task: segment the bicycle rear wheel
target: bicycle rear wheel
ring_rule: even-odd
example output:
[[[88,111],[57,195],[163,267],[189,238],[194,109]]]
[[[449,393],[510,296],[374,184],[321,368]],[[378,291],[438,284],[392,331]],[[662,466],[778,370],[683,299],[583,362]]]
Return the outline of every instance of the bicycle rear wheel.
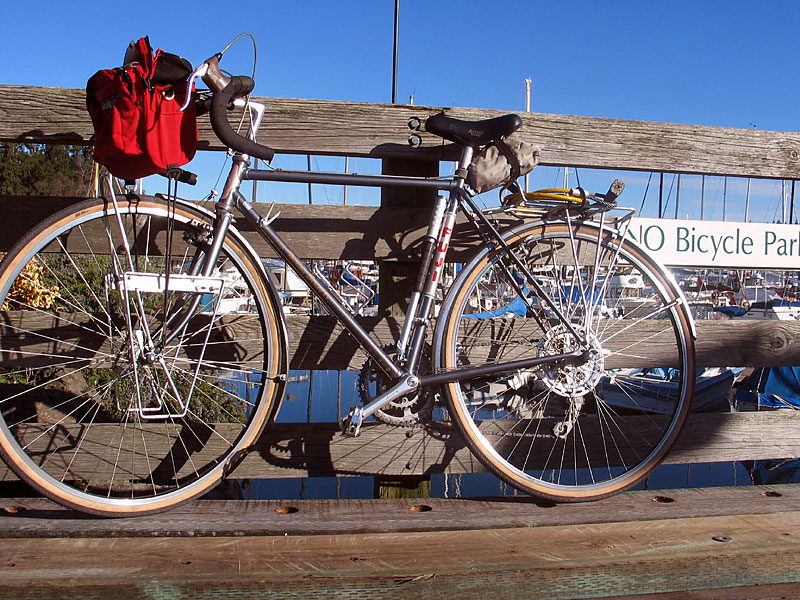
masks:
[[[589,359],[582,364],[554,363],[445,386],[451,416],[475,455],[492,471],[518,490],[560,501],[596,500],[635,485],[656,467],[676,438],[688,412],[695,381],[693,330],[687,304],[667,273],[636,246],[610,230],[588,223],[540,223],[521,226],[506,234],[505,240],[571,325],[558,321],[554,310],[501,249],[483,251],[464,268],[444,304],[436,337],[440,370],[489,365],[532,357],[567,353],[581,349],[578,337],[588,340]]]
[[[285,334],[279,302],[250,246],[234,231],[230,231],[212,271],[203,277],[195,272],[208,246],[212,216],[186,203],[146,197],[119,201],[119,211],[102,199],[91,199],[52,216],[14,246],[0,265],[0,454],[20,478],[58,502],[92,514],[116,516],[157,512],[202,494],[221,481],[254,442],[281,400],[286,363]]]

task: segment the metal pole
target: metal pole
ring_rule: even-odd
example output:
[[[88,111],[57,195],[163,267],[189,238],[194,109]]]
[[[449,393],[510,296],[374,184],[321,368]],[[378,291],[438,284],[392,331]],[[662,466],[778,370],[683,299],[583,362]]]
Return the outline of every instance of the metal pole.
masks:
[[[399,27],[399,4],[400,0],[395,0],[394,27],[394,38],[393,61],[392,93],[392,104],[396,103],[397,93],[397,81],[398,59],[398,49]]]
[[[726,222],[727,206],[727,177],[724,178],[723,195],[723,201],[722,220]]]
[[[347,206],[347,193],[348,187],[345,185],[343,188],[343,205]],[[344,170],[346,174],[348,171],[349,161],[349,157],[345,155],[345,159]]]
[[[312,205],[312,185],[310,181],[308,184],[308,203]],[[312,165],[311,156],[309,153],[307,156],[307,165],[308,171],[311,171]]]
[[[676,196],[675,213],[674,218],[677,219],[679,218],[679,208],[680,194],[681,176],[680,172],[677,176],[677,185]]]
[[[704,206],[705,192],[705,188],[706,176],[702,174],[701,187],[701,196],[700,217],[700,221],[704,220]]]
[[[525,108],[526,112],[531,112],[531,85],[532,81],[529,77],[524,79],[526,89],[526,93]]]
[[[782,180],[782,201],[781,205],[782,209],[782,214],[781,223],[786,224],[787,222],[787,199],[786,180]]]
[[[749,217],[750,194],[751,192],[751,178],[748,178],[747,183],[745,209],[744,221],[748,223]]]
[[[525,78],[524,82],[525,82],[526,93],[525,98],[525,110],[528,114],[531,110],[531,86],[532,80],[529,78]],[[527,192],[529,191],[529,174],[526,174],[524,178],[524,191]]]

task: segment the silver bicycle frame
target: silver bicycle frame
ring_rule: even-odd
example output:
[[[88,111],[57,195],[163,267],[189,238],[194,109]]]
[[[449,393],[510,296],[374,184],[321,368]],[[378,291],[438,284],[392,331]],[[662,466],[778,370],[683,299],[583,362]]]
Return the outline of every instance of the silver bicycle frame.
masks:
[[[349,174],[317,172],[249,169],[249,156],[237,152],[222,195],[216,206],[217,220],[214,232],[214,246],[207,256],[208,264],[213,264],[235,209],[253,224],[261,235],[377,363],[380,368],[398,383],[358,411],[357,429],[363,419],[392,401],[423,385],[431,385],[479,377],[556,362],[582,363],[587,359],[587,348],[566,354],[524,359],[505,364],[460,369],[418,377],[416,371],[424,343],[428,320],[433,310],[436,294],[458,211],[465,206],[479,217],[480,224],[474,221],[476,227],[488,226],[488,232],[503,247],[501,236],[472,203],[471,196],[465,189],[463,178],[458,176],[444,179],[403,176]],[[405,359],[405,371],[374,341],[345,306],[290,248],[271,226],[274,217],[262,216],[238,190],[245,180],[376,187],[396,186],[449,192],[449,198],[437,200],[426,235],[426,241],[434,247],[429,265],[424,263],[420,269],[427,270],[422,288],[412,295],[397,347],[401,360]],[[239,106],[250,107],[256,116],[251,122],[248,137],[254,140],[263,110],[256,102],[235,101]],[[468,146],[463,148],[456,173],[465,173],[471,162],[474,150]],[[569,321],[552,302],[552,308],[568,328],[573,329]],[[531,275],[512,253],[512,259],[530,279]],[[583,337],[574,332],[578,340]]]

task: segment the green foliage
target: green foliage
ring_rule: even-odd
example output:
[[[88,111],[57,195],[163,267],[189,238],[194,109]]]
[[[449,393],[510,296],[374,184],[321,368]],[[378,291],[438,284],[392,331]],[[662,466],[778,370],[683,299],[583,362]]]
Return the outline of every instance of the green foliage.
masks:
[[[52,376],[53,369],[38,368],[8,369],[0,369],[0,384],[22,384],[32,386],[40,385],[48,381]]]
[[[61,254],[43,254],[38,257],[44,267],[41,278],[42,284],[49,289],[57,289],[59,293],[52,308],[56,310],[73,310],[78,307],[87,312],[95,312],[99,313],[105,309],[99,304],[104,298],[104,279],[106,274],[112,272],[112,258],[108,255],[101,255],[77,254],[68,256]]]
[[[57,289],[57,294],[49,309],[67,312],[79,307],[88,313],[93,313],[102,323],[110,314],[118,331],[125,332],[126,328],[122,315],[124,302],[119,292],[112,289],[104,293],[105,275],[113,271],[111,255],[72,254],[68,257],[60,254],[42,254],[39,259],[46,268],[40,269],[40,283],[47,289]],[[206,422],[245,422],[248,407],[242,403],[237,394],[235,381],[221,377],[222,373],[215,369],[202,369],[194,385],[190,407],[191,413],[190,420],[197,419]],[[88,390],[108,390],[95,400],[101,401],[105,418],[120,419],[125,415],[122,411],[135,406],[137,395],[132,368],[123,359],[116,368],[91,368],[83,370]],[[157,398],[166,404],[166,411],[180,412],[181,408],[175,400],[169,384],[160,366],[149,367],[142,364],[139,368],[144,401],[147,406]],[[159,316],[163,314],[164,301],[162,294],[145,294],[142,300],[146,311],[154,320],[149,324],[152,331],[158,330],[161,325]],[[181,396],[186,399],[192,386],[191,373],[176,369],[171,371],[171,376]],[[165,270],[163,259],[153,257],[147,264],[147,271],[161,272]],[[116,344],[124,344],[121,337]],[[202,329],[199,336],[204,337]]]
[[[182,401],[191,398],[187,420],[210,423],[246,423],[251,407],[240,398],[242,385],[236,374],[214,367],[211,363],[194,377],[194,363],[167,358],[168,377],[161,363],[148,364],[139,359],[136,371],[128,355],[128,328],[123,317],[125,299],[113,285],[107,286],[106,276],[114,271],[111,254],[70,253],[48,252],[56,247],[50,246],[31,260],[14,283],[3,310],[24,310],[67,315],[80,312],[93,317],[93,327],[106,334],[110,324],[114,334],[111,342],[113,366],[65,367],[75,377],[61,378],[53,368],[27,369],[0,369],[0,384],[23,384],[32,388],[42,386],[44,390],[59,389],[74,398],[74,405],[63,398],[59,399],[59,408],[78,421],[85,418],[101,422],[118,422],[134,416],[125,412],[136,408],[140,400],[147,409],[163,404],[163,413],[181,413],[182,407],[175,397],[174,385]],[[147,330],[158,333],[162,325],[165,303],[163,294],[142,294],[141,301],[149,322]],[[145,264],[137,264],[137,269],[161,274],[167,270],[162,257],[150,257]],[[194,352],[205,339],[206,329],[200,329],[194,338],[181,340],[183,348]],[[177,293],[176,298],[169,298],[166,304],[169,310],[182,295]],[[137,311],[133,310],[135,330],[143,326],[135,320]],[[137,392],[137,373],[140,384]]]
[[[0,194],[11,195],[84,196],[88,194],[92,184],[94,164],[90,147],[51,145],[33,145],[0,143]]]

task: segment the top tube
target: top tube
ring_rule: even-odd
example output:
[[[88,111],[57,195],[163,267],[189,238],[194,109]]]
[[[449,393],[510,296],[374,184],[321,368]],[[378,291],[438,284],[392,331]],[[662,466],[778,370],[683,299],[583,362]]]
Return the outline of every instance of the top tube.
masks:
[[[372,187],[394,186],[454,191],[460,187],[459,182],[454,178],[445,179],[390,175],[373,175],[304,171],[252,169],[248,168],[243,170],[241,176],[243,180],[323,184]]]

